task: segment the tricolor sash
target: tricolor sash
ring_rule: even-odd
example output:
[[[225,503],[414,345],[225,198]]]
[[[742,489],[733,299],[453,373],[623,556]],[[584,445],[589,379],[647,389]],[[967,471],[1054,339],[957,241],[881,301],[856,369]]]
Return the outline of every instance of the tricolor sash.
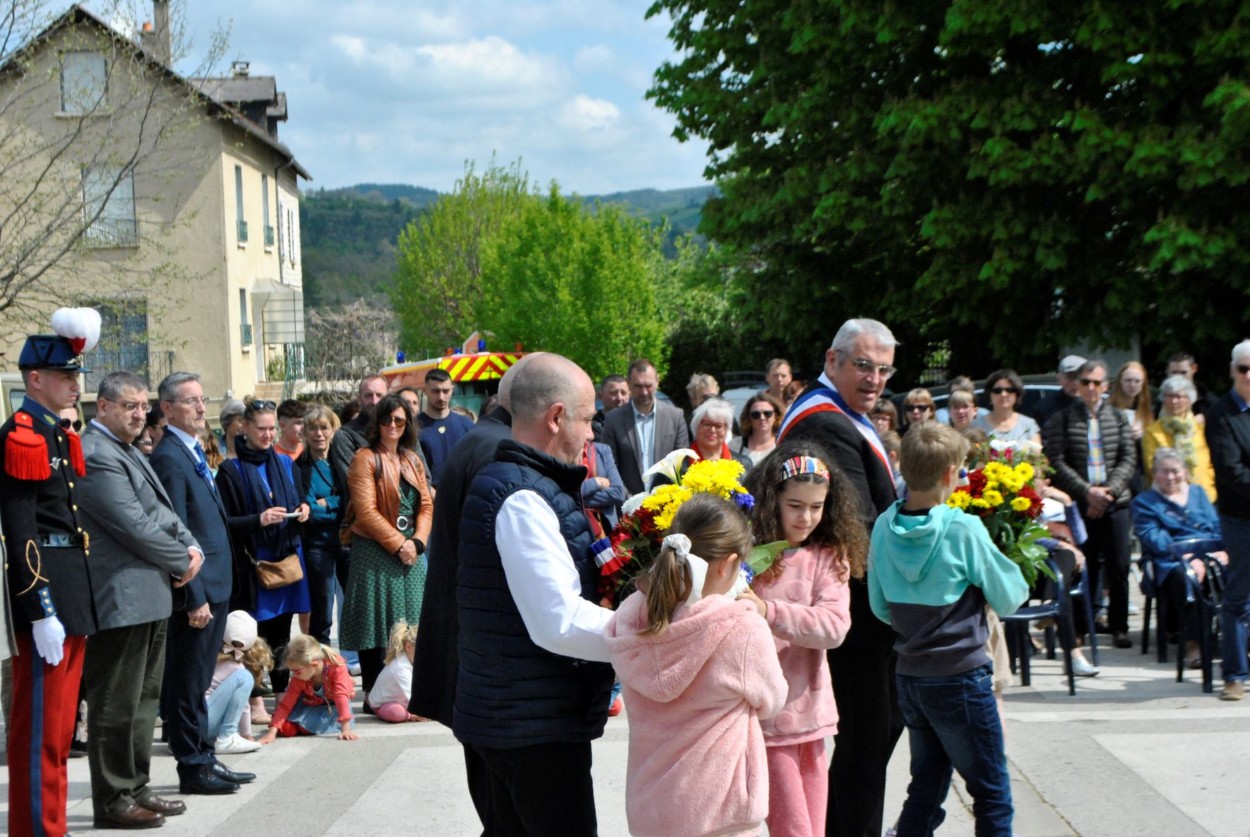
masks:
[[[851,409],[834,387],[824,372],[818,378],[817,385],[800,394],[791,405],[784,416],[778,437],[778,442],[783,441],[789,430],[809,416],[823,412],[834,412],[844,415],[853,425],[869,444],[888,475],[893,473],[889,460],[875,427],[867,417]]]

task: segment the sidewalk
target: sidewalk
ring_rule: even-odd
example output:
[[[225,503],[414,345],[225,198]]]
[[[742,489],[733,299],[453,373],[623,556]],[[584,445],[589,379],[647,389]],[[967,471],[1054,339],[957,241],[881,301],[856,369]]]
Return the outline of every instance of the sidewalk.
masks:
[[[1078,679],[1076,697],[1068,697],[1060,662],[1034,658],[1032,687],[1012,687],[1007,694],[1007,744],[1016,810],[1015,831],[1021,837],[1133,837],[1205,835],[1244,837],[1250,833],[1250,795],[1247,791],[1245,757],[1250,751],[1250,700],[1232,704],[1202,693],[1197,672],[1187,672],[1185,682],[1175,684],[1174,663],[1156,664],[1154,653],[1103,648],[1099,677]],[[481,832],[464,783],[460,748],[448,730],[434,723],[389,725],[365,715],[358,720],[359,742],[341,742],[333,738],[282,740],[256,753],[222,759],[232,768],[257,772],[258,780],[230,797],[187,797],[188,813],[168,820],[161,833],[171,835],[243,835],[273,833],[305,835],[473,835]],[[594,750],[594,775],[603,837],[626,835],[624,800],[629,710],[612,720]],[[93,831],[86,758],[70,760],[70,829],[77,834]],[[940,836],[973,835],[970,802],[957,778]],[[895,817],[904,799],[908,772],[905,733],[890,765],[886,820]],[[174,763],[164,745],[156,745],[152,785],[159,795],[178,796]],[[7,809],[7,768],[0,775],[6,789],[0,807]]]

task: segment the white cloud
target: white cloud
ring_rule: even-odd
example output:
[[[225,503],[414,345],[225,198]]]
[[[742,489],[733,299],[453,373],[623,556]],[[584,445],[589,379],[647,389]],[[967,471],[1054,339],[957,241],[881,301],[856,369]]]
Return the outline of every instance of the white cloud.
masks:
[[[574,55],[573,66],[580,73],[591,73],[614,69],[616,65],[616,54],[612,48],[602,43],[578,49]]]

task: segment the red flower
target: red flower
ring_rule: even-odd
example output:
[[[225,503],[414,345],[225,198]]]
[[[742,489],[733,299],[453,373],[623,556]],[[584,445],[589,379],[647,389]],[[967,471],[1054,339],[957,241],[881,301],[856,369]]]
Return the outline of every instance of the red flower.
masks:
[[[974,498],[979,498],[981,497],[987,483],[987,479],[982,469],[977,469],[969,474],[969,485],[967,488],[968,493]]]

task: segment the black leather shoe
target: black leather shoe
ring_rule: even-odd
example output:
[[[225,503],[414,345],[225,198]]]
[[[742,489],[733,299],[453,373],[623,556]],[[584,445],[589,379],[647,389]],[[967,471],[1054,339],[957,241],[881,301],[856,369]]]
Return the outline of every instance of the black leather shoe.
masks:
[[[180,815],[186,812],[186,804],[179,800],[167,800],[155,795],[152,795],[136,803],[146,809],[153,812],[158,813],[166,817]]]
[[[237,792],[239,788],[238,784],[227,780],[217,775],[210,765],[204,765],[191,774],[180,779],[180,794],[199,794],[210,795],[229,794]]]
[[[248,772],[240,772],[232,771],[219,761],[215,761],[211,767],[212,772],[217,776],[225,780],[235,784],[243,784],[251,782],[256,778],[256,774]]]
[[[114,812],[95,816],[93,824],[96,829],[140,829],[161,827],[164,823],[164,817],[160,814],[147,809],[137,804],[133,804],[128,807]]]

